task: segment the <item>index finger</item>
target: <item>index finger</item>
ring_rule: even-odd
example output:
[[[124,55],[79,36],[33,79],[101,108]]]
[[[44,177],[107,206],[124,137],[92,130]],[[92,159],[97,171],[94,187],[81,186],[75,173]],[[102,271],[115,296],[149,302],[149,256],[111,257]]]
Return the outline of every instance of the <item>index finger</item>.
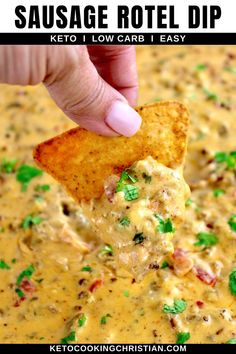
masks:
[[[88,46],[88,50],[90,57],[91,61],[93,62],[102,78],[113,87],[116,89],[128,100],[129,104],[133,106],[136,105],[137,97],[138,85],[136,63],[136,55],[135,46],[103,45],[99,46]]]

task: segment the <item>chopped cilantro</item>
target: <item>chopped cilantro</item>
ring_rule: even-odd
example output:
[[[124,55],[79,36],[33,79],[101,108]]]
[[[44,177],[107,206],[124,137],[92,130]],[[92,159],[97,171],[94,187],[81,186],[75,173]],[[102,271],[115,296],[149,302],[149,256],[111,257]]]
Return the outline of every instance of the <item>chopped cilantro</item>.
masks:
[[[10,267],[4,260],[0,260],[0,269],[4,269],[9,270],[10,268]]]
[[[120,224],[123,226],[129,226],[130,225],[130,221],[128,217],[127,216],[123,217],[120,221]]]
[[[198,241],[193,245],[198,246],[202,246],[209,247],[217,244],[218,242],[218,238],[215,234],[211,233],[203,232],[199,232],[197,235]]]
[[[154,216],[158,219],[159,223],[159,224],[156,229],[159,233],[166,233],[175,232],[175,229],[173,225],[171,220],[169,218],[165,220],[159,215],[158,214],[154,214]]]
[[[222,189],[214,189],[213,191],[213,195],[216,197],[218,197],[224,194],[226,192]]]
[[[143,235],[143,232],[139,233],[136,233],[133,239],[133,240],[135,243],[135,245],[139,244],[143,242],[145,238]]]
[[[231,272],[229,276],[229,287],[232,295],[236,296],[236,268],[234,268]]]
[[[196,64],[195,70],[199,71],[203,71],[208,67],[204,64],[198,64],[197,66]]]
[[[123,294],[125,297],[129,297],[129,291],[127,290],[126,289],[123,293]]]
[[[206,88],[203,89],[203,90],[205,94],[206,95],[208,100],[216,101],[218,100],[218,96],[214,93],[210,91]]]
[[[236,214],[233,214],[228,221],[228,224],[233,232],[236,232]]]
[[[106,254],[113,255],[113,250],[112,246],[108,245],[103,245],[105,246],[101,249],[100,254]]]
[[[226,66],[225,71],[227,71],[236,75],[236,68],[234,67],[227,67]]]
[[[86,272],[91,272],[92,270],[93,269],[89,266],[85,266],[81,268],[81,271]]]
[[[17,279],[16,283],[19,287],[24,277],[28,278],[29,279],[30,279],[35,270],[34,266],[32,265],[30,265],[30,266],[26,268],[26,269],[21,272]]]
[[[39,340],[44,340],[46,338],[44,337],[40,337]]]
[[[43,192],[51,190],[50,189],[50,185],[46,184],[42,184],[44,185],[36,185],[35,187],[35,191],[40,192],[42,191]]]
[[[163,311],[164,313],[177,314],[181,313],[186,309],[187,305],[187,302],[185,300],[179,299],[180,300],[176,299],[175,298],[173,306],[170,306],[166,304],[165,303],[163,307]]]
[[[29,215],[25,217],[22,223],[22,228],[26,230],[27,228],[28,230],[31,226],[35,225],[39,225],[42,221],[43,220],[40,216],[34,215]]]
[[[82,313],[83,314],[80,314],[78,321],[78,327],[83,327],[85,324],[87,320],[87,319],[86,315]]]
[[[152,176],[148,175],[144,172],[142,174],[143,179],[144,177],[145,183],[146,183],[150,184],[152,179]]]
[[[17,262],[16,258],[13,258],[11,261],[11,263],[15,264]]]
[[[76,340],[76,333],[75,331],[71,331],[69,335],[68,336],[61,339],[61,344],[68,344],[68,342],[71,342]]]
[[[138,182],[137,181],[137,179],[133,177],[126,171],[122,171],[119,181],[117,183],[116,192],[122,191],[123,187],[123,183],[125,180],[129,180],[134,183]]]
[[[129,180],[134,183],[138,182],[137,181],[137,179],[131,176],[127,171],[123,171],[121,174],[120,180],[117,183],[116,189],[115,192],[124,192],[124,194],[125,200],[130,201],[137,199],[139,196],[139,192],[138,187],[134,186],[130,184],[125,184],[124,181]]]
[[[34,200],[38,202],[42,202],[44,199],[45,198],[41,195],[34,195]]]
[[[110,314],[105,314],[107,315],[102,316],[100,320],[100,324],[105,325],[107,323],[108,317],[112,317],[111,316]]]
[[[0,233],[3,233],[5,231],[4,227],[0,226]]]
[[[13,172],[14,172],[15,167],[17,160],[15,159],[10,160],[4,159],[3,159],[2,163],[0,165],[0,172],[3,172],[9,174]]]
[[[190,333],[188,332],[181,332],[177,333],[176,345],[177,344],[183,344],[190,339]]]
[[[124,192],[124,196],[126,201],[130,201],[138,199],[139,195],[139,191],[138,187],[128,184],[124,184],[126,185],[123,185],[122,191]]]
[[[226,152],[216,152],[214,158],[217,163],[225,163],[227,169],[235,169],[236,167],[236,151],[232,151],[228,153]]]
[[[186,208],[187,207],[190,206],[193,202],[194,201],[190,198],[188,198],[185,203]]]
[[[26,191],[30,181],[34,178],[43,174],[43,171],[33,166],[27,165],[26,164],[21,166],[20,167],[17,171],[16,176],[17,181],[21,183],[21,189],[22,191]]]
[[[232,338],[228,340],[225,344],[236,344],[236,338]]]
[[[16,288],[15,291],[20,298],[23,298],[24,296],[24,294],[22,290],[18,288]]]
[[[163,261],[162,266],[161,264],[161,269],[164,269],[169,267],[169,263],[167,261]]]

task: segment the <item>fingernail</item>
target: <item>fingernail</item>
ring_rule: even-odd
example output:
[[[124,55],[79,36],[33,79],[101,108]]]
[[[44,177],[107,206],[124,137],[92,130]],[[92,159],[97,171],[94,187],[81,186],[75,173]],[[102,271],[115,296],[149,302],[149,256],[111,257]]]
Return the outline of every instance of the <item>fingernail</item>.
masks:
[[[139,129],[142,121],[141,118],[137,112],[131,107],[127,104],[121,101],[115,101],[112,105],[110,110],[105,120],[106,124],[112,129],[119,134],[128,137],[130,137],[136,133]]]

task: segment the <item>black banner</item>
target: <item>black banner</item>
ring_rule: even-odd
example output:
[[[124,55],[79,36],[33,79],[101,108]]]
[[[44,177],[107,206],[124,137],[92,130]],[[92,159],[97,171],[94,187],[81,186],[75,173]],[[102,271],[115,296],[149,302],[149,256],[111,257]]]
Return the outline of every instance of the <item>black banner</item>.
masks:
[[[220,344],[212,345],[202,344],[198,345],[186,344],[181,345],[171,344],[79,344],[75,345],[53,344],[1,344],[0,349],[1,353],[8,354],[15,353],[33,354],[41,353],[39,354],[48,353],[115,353],[119,352],[120,353],[176,353],[199,354],[199,351],[205,352],[209,354],[215,354],[224,352],[228,354],[235,353],[235,345],[228,345]]]
[[[112,44],[121,45],[127,44],[154,45],[164,45],[168,44],[175,45],[179,45],[183,44],[188,45],[232,45],[236,45],[236,33],[0,33],[0,45],[6,44],[19,45],[27,44],[32,45],[34,44],[39,45],[48,44],[52,45],[65,44],[71,45],[75,44],[90,45]]]

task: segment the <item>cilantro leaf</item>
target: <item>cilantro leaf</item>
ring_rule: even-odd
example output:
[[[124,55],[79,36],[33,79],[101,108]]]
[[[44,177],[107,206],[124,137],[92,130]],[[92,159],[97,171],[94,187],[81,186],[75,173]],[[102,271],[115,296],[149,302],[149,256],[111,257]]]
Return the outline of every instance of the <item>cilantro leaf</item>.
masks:
[[[15,159],[10,160],[4,159],[3,159],[2,163],[0,165],[0,172],[3,172],[9,174],[13,172],[14,172],[15,167],[17,160]]]
[[[222,164],[220,163],[225,163],[227,169],[235,169],[236,167],[236,151],[232,151],[228,153],[226,152],[216,152],[214,158],[216,162]]]
[[[156,214],[153,215],[158,219],[159,223],[159,224],[156,229],[158,233],[166,233],[175,232],[175,229],[172,223],[171,219],[167,218],[169,219],[164,220],[160,215]]]
[[[122,191],[123,189],[123,182],[127,180],[129,180],[134,183],[138,182],[137,181],[137,179],[133,177],[126,171],[122,171],[119,181],[117,183],[116,192]]]
[[[199,71],[203,71],[208,67],[204,64],[198,64],[197,66],[196,64],[195,70]]]
[[[162,266],[161,264],[161,269],[164,269],[169,267],[169,263],[167,261],[163,261]]]
[[[105,246],[101,249],[100,254],[103,254],[101,255],[106,254],[113,255],[113,250],[112,246],[108,245],[103,245]]]
[[[217,244],[218,242],[218,238],[215,234],[211,233],[204,232],[200,232],[197,234],[198,242],[194,243],[195,246],[204,246],[209,247]]]
[[[93,269],[89,266],[85,266],[81,268],[81,271],[86,272],[91,272],[92,270]]]
[[[129,297],[129,291],[127,290],[126,289],[123,293],[123,294],[125,297]]]
[[[213,195],[216,197],[218,197],[224,194],[226,192],[222,189],[214,189],[213,191]]]
[[[104,325],[107,324],[108,317],[112,317],[111,316],[110,314],[105,314],[107,315],[102,316],[100,320],[100,324]]]
[[[139,244],[143,242],[145,238],[143,235],[143,232],[139,233],[136,233],[133,239],[133,240],[135,243],[135,245]]]
[[[43,220],[40,216],[34,215],[29,215],[27,216],[26,216],[22,222],[22,228],[26,230],[27,228],[28,230],[31,226],[35,225],[39,225]]]
[[[22,290],[18,288],[16,288],[15,291],[20,298],[23,298],[25,296]]]
[[[34,266],[32,265],[30,265],[30,266],[26,268],[26,269],[21,272],[16,281],[16,283],[19,287],[21,283],[24,277],[25,278],[30,279],[35,270]]]
[[[139,191],[138,187],[137,187],[129,184],[125,184],[125,186],[124,184],[122,190],[124,193],[124,197],[126,201],[130,201],[138,199],[139,195]]]
[[[187,302],[185,300],[179,299],[175,299],[174,302],[173,306],[170,306],[166,304],[165,303],[163,307],[163,311],[164,313],[177,314],[181,313],[186,309],[187,305]]]
[[[86,315],[82,313],[83,314],[80,314],[78,321],[78,327],[83,327],[85,324],[87,320],[87,319]]]
[[[181,332],[177,333],[176,345],[177,344],[183,344],[188,340],[190,339],[190,333],[188,332]]]
[[[68,342],[75,341],[76,339],[76,333],[75,331],[71,331],[69,335],[68,336],[61,339],[61,344],[68,344]]]
[[[218,96],[214,93],[210,91],[206,88],[203,89],[203,90],[205,94],[206,95],[208,100],[216,101],[218,100]]]
[[[43,185],[36,185],[35,187],[35,191],[40,192],[42,191],[43,192],[49,191],[50,189],[50,185],[46,184],[41,184]]]
[[[134,183],[138,182],[137,181],[137,179],[131,176],[127,171],[123,171],[121,174],[120,180],[117,183],[116,189],[115,192],[121,192],[121,190],[124,194],[125,200],[130,201],[137,199],[139,196],[139,191],[138,187],[135,186],[130,184],[125,184],[124,181],[129,180]]]
[[[229,287],[232,295],[236,296],[236,268],[234,268],[231,272],[229,276]]]
[[[233,214],[228,221],[228,224],[233,232],[236,232],[236,214]]]
[[[17,181],[20,182],[22,187],[21,188],[22,191],[26,191],[30,181],[34,178],[43,174],[43,171],[33,166],[28,165],[24,164],[26,165],[21,165],[19,169],[17,170],[16,177]]]
[[[228,340],[225,344],[236,344],[236,338],[232,338]]]
[[[232,67],[227,67],[226,66],[225,71],[227,71],[236,75],[236,68]]]
[[[130,221],[128,217],[127,216],[123,217],[120,221],[120,224],[123,226],[129,226],[130,225]]]
[[[188,198],[185,203],[186,208],[187,207],[190,206],[193,202],[194,201],[190,198]]]
[[[10,267],[4,260],[0,260],[0,269],[4,269],[9,270],[10,268]]]

